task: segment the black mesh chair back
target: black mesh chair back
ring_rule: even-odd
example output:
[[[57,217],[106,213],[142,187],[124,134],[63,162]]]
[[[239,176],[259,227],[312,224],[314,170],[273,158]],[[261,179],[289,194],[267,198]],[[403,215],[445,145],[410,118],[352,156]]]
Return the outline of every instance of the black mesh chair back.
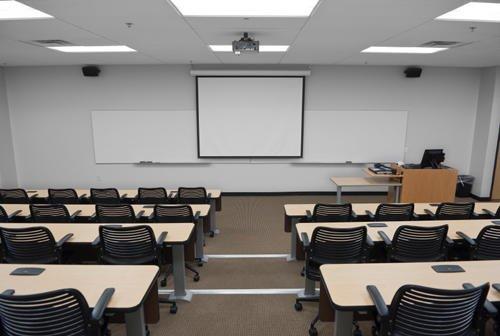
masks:
[[[66,223],[70,222],[70,215],[67,209],[64,205],[60,204],[42,205],[35,205],[31,204],[30,209],[31,217],[33,222],[44,223]]]
[[[138,191],[138,198],[137,200],[139,204],[164,204],[169,202],[167,192],[165,188],[139,188]]]
[[[488,225],[483,228],[480,232],[475,240],[476,244],[476,247],[473,253],[472,258],[482,260],[500,260],[500,225]]]
[[[91,188],[90,191],[90,198],[92,203],[97,204],[116,204],[121,203],[121,200],[120,195],[117,189],[113,188],[109,188],[101,189]]]
[[[1,206],[0,207],[0,222],[7,222],[8,220],[8,215],[5,209]]]
[[[392,241],[392,247],[389,253],[389,258],[394,261],[410,262],[427,261],[436,261],[445,259],[446,255],[446,241],[448,230],[448,225],[430,227],[403,225],[397,228]]]
[[[306,276],[311,280],[320,281],[320,276],[319,267],[324,264],[357,263],[364,262],[366,257],[366,248],[367,230],[364,225],[363,227],[343,228],[316,227],[313,232],[309,249],[306,271]]]
[[[470,219],[473,217],[475,203],[441,203],[438,207],[435,214],[436,219],[441,220],[449,220]]]
[[[125,227],[121,227],[99,226],[99,232],[101,251],[101,260],[108,264],[121,264],[130,265],[147,264],[157,261],[158,255],[155,236],[150,226],[144,225],[139,226]]]
[[[344,222],[351,221],[352,217],[352,204],[316,204],[313,210],[312,217],[313,222]]]
[[[48,189],[48,191],[49,201],[53,204],[76,204],[80,203],[80,200],[77,193],[74,189]]]
[[[189,205],[185,205],[167,206],[156,205],[153,212],[154,216],[154,221],[161,223],[181,223],[194,222],[194,217],[192,209]]]
[[[94,207],[96,207],[96,218],[98,222],[103,223],[133,223],[136,219],[134,210],[132,206],[127,204],[112,205],[110,204],[108,205],[98,204]]]
[[[30,201],[29,197],[24,189],[20,189],[19,188],[15,189],[0,189],[0,203],[15,204],[25,204],[30,203]]]
[[[0,237],[2,244],[4,259],[7,263],[32,264],[49,264],[58,262],[58,257],[56,243],[52,234],[47,228],[43,227],[13,228],[8,228],[2,227],[0,230]]]
[[[177,202],[185,204],[207,204],[210,200],[208,199],[206,189],[202,187],[189,188],[183,187],[179,187],[177,193]]]
[[[387,334],[402,336],[447,335],[462,336],[471,335],[477,335],[476,330],[480,328],[483,306],[490,286],[486,284],[479,287],[474,287],[470,289],[451,290],[437,289],[414,285],[405,285],[398,290],[393,299],[389,309],[389,324]]]
[[[44,293],[28,295],[10,295],[0,294],[0,317],[1,321],[0,326],[1,334],[7,336],[58,336],[62,335],[83,336],[90,336],[95,334],[90,325],[90,311],[87,302],[83,296],[78,290],[72,289],[62,289]]]
[[[380,204],[377,208],[375,215],[375,221],[408,221],[413,218],[414,208],[414,204]]]

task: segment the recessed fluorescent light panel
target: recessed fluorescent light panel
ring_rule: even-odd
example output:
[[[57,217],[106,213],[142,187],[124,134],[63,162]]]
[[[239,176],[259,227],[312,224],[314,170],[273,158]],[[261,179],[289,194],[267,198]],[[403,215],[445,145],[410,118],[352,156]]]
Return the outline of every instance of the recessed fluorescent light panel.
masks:
[[[392,47],[372,46],[362,51],[362,53],[388,53],[411,54],[431,54],[442,51],[448,48],[426,47]]]
[[[44,19],[53,18],[52,16],[38,10],[16,1],[6,0],[8,1],[0,1],[0,20],[16,20],[39,19]]]
[[[486,22],[500,22],[500,3],[472,2],[470,2],[458,8],[436,18],[438,20],[461,21]]]
[[[119,45],[117,46],[72,46],[50,47],[47,48],[55,50],[62,52],[73,53],[101,53],[124,52],[135,52],[137,51],[127,46]]]
[[[259,52],[285,52],[288,50],[289,46],[287,45],[260,45],[259,48]],[[211,50],[215,52],[232,52],[233,50],[232,45],[210,45]]]
[[[180,12],[184,16],[239,17],[306,17],[310,15],[317,4],[319,0],[169,0]]]

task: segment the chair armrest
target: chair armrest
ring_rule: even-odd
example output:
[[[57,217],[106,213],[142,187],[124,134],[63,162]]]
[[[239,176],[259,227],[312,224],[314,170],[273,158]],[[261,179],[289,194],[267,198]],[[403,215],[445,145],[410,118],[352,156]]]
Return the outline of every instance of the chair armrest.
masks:
[[[483,213],[484,212],[491,217],[493,217],[494,218],[496,214],[490,210],[488,209],[482,209]]]
[[[194,213],[194,219],[196,223],[198,220],[199,220],[201,212],[200,211],[196,211],[195,215]]]
[[[310,210],[306,210],[306,214],[307,220],[308,222],[312,222],[313,221],[313,217],[311,212]]]
[[[490,301],[486,299],[484,303],[484,308],[489,316],[495,316],[498,314],[498,310],[497,309]],[[464,289],[470,289],[475,287],[470,283],[464,283],[463,286]]]
[[[83,194],[79,196],[79,199],[82,200],[87,198],[87,194]]]
[[[166,239],[168,232],[166,231],[165,231],[161,232],[161,233],[157,239],[157,245],[160,247],[162,247]]]
[[[372,285],[369,285],[366,287],[371,299],[373,302],[376,308],[378,314],[381,318],[382,319],[388,318],[389,316],[389,311],[385,302],[380,292],[376,286]]]
[[[26,216],[25,219],[27,221],[31,221],[32,219],[31,213],[30,215]]]
[[[143,210],[139,211],[136,215],[136,219],[141,219],[145,212],[145,210]]]
[[[116,289],[112,288],[106,288],[101,295],[93,309],[91,315],[92,320],[96,321],[100,321],[102,319],[104,312],[108,305]]]
[[[365,212],[369,217],[371,220],[375,220],[375,216],[370,210],[366,210]]]
[[[166,197],[172,199],[176,193],[176,191],[172,191],[174,190],[170,191],[169,195]]]
[[[494,283],[493,285],[492,283],[492,288],[493,288],[498,292],[500,292],[500,283]]]
[[[384,231],[378,231],[379,236],[381,237],[385,245],[388,247],[392,246],[392,242],[391,240]]]
[[[454,242],[450,237],[446,236],[446,240],[445,238],[446,243],[448,246],[449,247],[453,245],[454,243]]]
[[[211,193],[208,193],[207,195],[207,199],[210,200],[212,197]]]
[[[424,209],[424,212],[432,218],[435,219],[436,217],[435,213],[428,209]]]
[[[31,201],[37,197],[38,197],[38,193],[36,193],[36,194],[29,196],[29,200]]]
[[[92,214],[89,218],[89,221],[96,221],[97,217],[97,213]]]
[[[5,295],[14,295],[15,291],[14,289],[8,289],[4,291],[0,294]]]
[[[120,196],[120,200],[123,200],[129,195],[125,193],[126,194],[124,194]]]
[[[368,234],[366,237],[366,245],[371,248],[374,247],[374,243],[370,236]]]
[[[91,244],[93,248],[99,247],[100,243],[100,238],[98,235],[92,242]]]
[[[301,238],[303,243],[304,249],[308,250],[310,245],[310,241],[307,233],[306,232],[302,232],[301,234]]]
[[[420,218],[420,217],[417,213],[413,212],[412,215],[412,219],[415,220],[419,220]]]
[[[358,217],[358,216],[353,210],[351,213],[351,218],[353,219],[357,219]]]
[[[82,210],[78,210],[76,211],[70,216],[70,220],[73,221],[75,220],[77,216],[79,216],[82,212]]]
[[[10,221],[11,220],[15,217],[21,213],[22,213],[22,210],[17,210],[15,211],[8,216],[8,220]]]
[[[457,231],[456,234],[463,239],[471,246],[476,246],[476,243],[474,239],[473,239],[463,232],[459,231]]]
[[[155,216],[154,211],[148,216],[147,220],[148,218],[148,221],[151,221],[155,219]]]
[[[64,236],[56,243],[56,247],[59,248],[60,248],[75,234],[71,233],[69,233]]]

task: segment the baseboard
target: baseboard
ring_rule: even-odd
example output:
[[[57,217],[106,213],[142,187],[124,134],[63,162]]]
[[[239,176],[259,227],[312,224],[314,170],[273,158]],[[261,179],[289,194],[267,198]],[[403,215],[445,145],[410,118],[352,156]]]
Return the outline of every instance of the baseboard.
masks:
[[[481,197],[471,193],[470,196],[471,197],[476,200],[482,202],[486,202],[491,201],[491,197]]]
[[[337,195],[335,191],[300,191],[296,192],[222,192],[222,196],[333,196]],[[388,192],[378,192],[354,191],[349,192],[342,192],[342,196],[375,196],[386,195]]]

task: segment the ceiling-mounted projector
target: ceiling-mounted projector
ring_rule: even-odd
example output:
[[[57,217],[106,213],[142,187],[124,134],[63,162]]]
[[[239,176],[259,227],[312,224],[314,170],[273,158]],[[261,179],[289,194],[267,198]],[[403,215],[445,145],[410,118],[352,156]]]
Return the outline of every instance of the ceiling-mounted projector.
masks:
[[[233,41],[232,44],[234,54],[238,55],[242,53],[258,53],[259,51],[259,41],[256,41],[248,36],[248,33],[245,32],[240,40]]]

